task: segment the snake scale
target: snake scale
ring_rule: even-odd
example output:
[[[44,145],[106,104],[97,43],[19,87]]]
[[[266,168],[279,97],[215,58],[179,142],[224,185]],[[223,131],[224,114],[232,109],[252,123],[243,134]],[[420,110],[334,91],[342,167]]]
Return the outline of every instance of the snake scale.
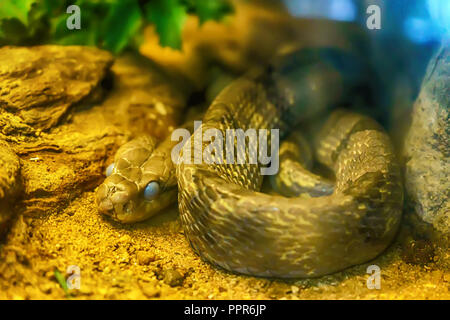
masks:
[[[263,178],[260,164],[216,163],[194,163],[182,162],[175,165],[170,159],[170,150],[176,142],[167,139],[158,146],[151,138],[145,136],[132,141],[120,148],[109,176],[97,190],[97,202],[100,212],[110,215],[121,222],[132,222],[145,219],[169,204],[178,190],[178,205],[185,234],[192,247],[204,260],[229,271],[256,276],[285,278],[314,277],[335,272],[350,266],[368,261],[378,255],[388,246],[395,235],[400,222],[403,200],[403,190],[399,168],[389,137],[375,121],[366,116],[343,110],[334,111],[312,140],[314,159],[334,172],[334,182],[309,172],[305,161],[300,161],[307,149],[300,144],[296,148],[292,134],[300,123],[332,107],[348,103],[367,74],[351,54],[338,49],[302,49],[283,56],[267,66],[252,71],[232,82],[219,94],[204,114],[201,127],[195,130],[216,129],[225,135],[227,129],[278,129],[283,143],[280,149],[281,164],[278,176],[273,179],[281,194],[261,193]],[[209,142],[195,140],[193,134],[181,153],[204,151]],[[252,148],[258,148],[258,143],[248,145],[247,156]],[[221,155],[213,153],[215,161]]]

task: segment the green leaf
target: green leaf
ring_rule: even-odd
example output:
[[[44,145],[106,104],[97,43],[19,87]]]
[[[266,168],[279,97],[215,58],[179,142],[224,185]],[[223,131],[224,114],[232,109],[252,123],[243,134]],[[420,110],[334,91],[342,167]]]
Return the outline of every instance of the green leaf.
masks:
[[[139,32],[142,20],[142,15],[138,4],[138,0],[124,0],[120,1],[112,0],[78,0],[74,3],[79,6],[81,11],[81,30],[67,30],[66,21],[69,15],[65,13],[65,8],[51,8],[54,13],[49,20],[51,28],[52,42],[58,44],[67,45],[71,44],[97,46],[102,47],[115,53],[119,53],[134,40],[135,34]]]
[[[107,6],[101,7],[97,4],[87,3],[82,3],[82,1],[77,1],[73,4],[79,5],[81,12],[81,30],[75,29],[70,31],[67,27],[67,18],[71,15],[66,12],[66,6],[58,7],[51,7],[47,6],[47,10],[51,10],[54,14],[49,14],[49,18],[51,41],[53,43],[64,45],[84,45],[97,46],[101,24],[105,17]],[[100,12],[103,15],[99,15]]]
[[[28,14],[30,10],[32,5],[36,0],[1,0],[0,11],[0,20],[9,19],[17,19],[21,22],[26,26],[28,25]]]
[[[15,44],[15,38],[19,38],[23,35],[27,33],[27,30],[25,26],[17,19],[6,19],[2,21],[0,21],[1,32],[1,38],[4,38],[6,44]]]
[[[103,46],[107,49],[115,53],[117,53],[124,49],[129,43],[133,36],[139,29],[141,25],[141,12],[137,0],[122,0],[124,1],[119,1],[115,4],[111,6],[107,16],[103,24],[103,30],[102,34],[103,42]]]
[[[227,0],[192,0],[192,4],[194,8],[195,13],[198,15],[200,24],[202,24],[208,20],[214,20],[218,21],[222,19],[226,15],[233,11],[232,7]]]
[[[128,46],[135,46],[142,33],[140,32],[144,19],[155,25],[162,46],[169,46],[176,49],[181,49],[181,34],[188,12],[199,16],[200,23],[210,19],[219,20],[226,14],[232,11],[229,0],[0,0],[0,44],[29,45],[47,43],[90,45],[100,46],[113,52],[118,53]],[[69,15],[65,11],[70,4],[78,5],[81,10],[81,30],[69,30],[66,26],[66,21]]]
[[[54,274],[55,278],[61,287],[64,291],[67,297],[69,295],[69,291],[65,277],[56,269],[54,272]]]
[[[63,45],[76,45],[95,46],[97,45],[97,41],[96,34],[92,32],[84,30],[78,30],[72,34],[68,34],[58,39],[54,40],[55,45],[56,44]]]
[[[41,2],[34,2],[31,6],[27,14],[27,26],[18,18],[0,18],[0,45],[6,44],[13,45],[30,45],[45,42],[48,38],[48,25],[45,23],[46,11],[43,7]],[[0,4],[0,10],[4,9]]]
[[[145,16],[147,20],[155,25],[159,38],[160,44],[163,46],[168,46],[177,49],[181,49],[181,36],[182,30],[186,17],[186,7],[177,0],[155,0],[145,4]]]
[[[68,5],[68,4],[64,3],[68,1],[43,0],[40,0],[39,4],[42,9],[50,15],[51,15],[65,11]]]

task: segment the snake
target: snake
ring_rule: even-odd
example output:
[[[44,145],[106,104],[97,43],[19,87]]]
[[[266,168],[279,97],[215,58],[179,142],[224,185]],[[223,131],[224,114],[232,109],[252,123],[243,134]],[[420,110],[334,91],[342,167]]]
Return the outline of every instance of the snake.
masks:
[[[193,249],[204,261],[231,272],[259,277],[288,278],[311,278],[333,273],[371,260],[385,250],[396,235],[401,218],[403,202],[403,188],[400,169],[391,140],[381,125],[370,117],[343,107],[355,100],[363,84],[371,79],[361,59],[341,49],[327,48],[303,48],[276,57],[271,63],[252,70],[234,80],[219,93],[203,115],[201,124],[181,147],[180,156],[202,154],[212,141],[198,140],[196,134],[212,128],[224,136],[229,129],[267,129],[270,144],[277,143],[270,131],[276,129],[280,138],[278,174],[270,177],[275,192],[262,192],[264,177],[261,169],[271,164],[225,161],[218,149],[211,153],[212,161],[171,161],[170,152],[177,143],[168,138],[159,144],[150,137],[143,136],[131,141],[119,148],[105,180],[97,189],[96,200],[100,212],[124,223],[140,221],[152,216],[177,199],[181,222],[185,235]],[[299,138],[298,130],[315,117],[320,117],[327,115],[319,128],[306,138]],[[313,160],[332,173],[330,178],[310,170]],[[246,146],[246,160],[253,149],[261,146],[259,140]]]

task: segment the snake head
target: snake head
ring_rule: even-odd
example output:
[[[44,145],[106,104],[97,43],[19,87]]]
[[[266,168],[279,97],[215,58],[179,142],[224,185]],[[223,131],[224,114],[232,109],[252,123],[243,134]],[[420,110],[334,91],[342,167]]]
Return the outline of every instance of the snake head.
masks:
[[[170,174],[174,172],[172,163],[168,161],[166,156],[155,150],[155,144],[153,140],[144,136],[129,142],[120,148],[117,153],[113,164],[106,169],[106,178],[97,190],[96,197],[97,208],[100,213],[107,215],[120,222],[125,223],[130,223],[142,221],[158,213],[171,204],[175,202],[177,189],[175,177]]]
[[[96,200],[99,212],[110,216],[116,220],[120,221],[127,220],[126,215],[131,216],[134,211],[135,201],[132,200],[137,192],[137,185],[118,174],[110,174],[99,187],[96,194]]]
[[[145,184],[141,184],[131,181],[116,173],[111,173],[99,187],[96,194],[96,201],[99,212],[109,216],[115,220],[124,223],[131,223],[145,220],[155,215],[174,202],[177,193],[176,186],[166,186],[155,177]]]

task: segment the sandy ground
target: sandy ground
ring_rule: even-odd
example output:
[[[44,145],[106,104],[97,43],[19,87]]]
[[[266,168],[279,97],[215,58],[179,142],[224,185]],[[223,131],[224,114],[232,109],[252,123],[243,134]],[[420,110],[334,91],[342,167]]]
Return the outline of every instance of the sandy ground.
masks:
[[[56,212],[44,218],[19,217],[0,253],[0,299],[7,299],[449,299],[450,273],[439,261],[420,265],[409,265],[402,260],[402,250],[398,241],[374,261],[348,269],[336,274],[315,279],[285,281],[265,279],[235,275],[215,268],[204,262],[193,252],[183,234],[176,207],[143,223],[132,225],[121,225],[99,215],[94,204],[94,192],[86,192],[62,212]],[[58,272],[67,278],[66,269],[73,264],[80,268],[80,289],[64,290],[56,275]],[[374,263],[381,268],[381,289],[368,289],[366,283],[369,276],[365,269]]]

